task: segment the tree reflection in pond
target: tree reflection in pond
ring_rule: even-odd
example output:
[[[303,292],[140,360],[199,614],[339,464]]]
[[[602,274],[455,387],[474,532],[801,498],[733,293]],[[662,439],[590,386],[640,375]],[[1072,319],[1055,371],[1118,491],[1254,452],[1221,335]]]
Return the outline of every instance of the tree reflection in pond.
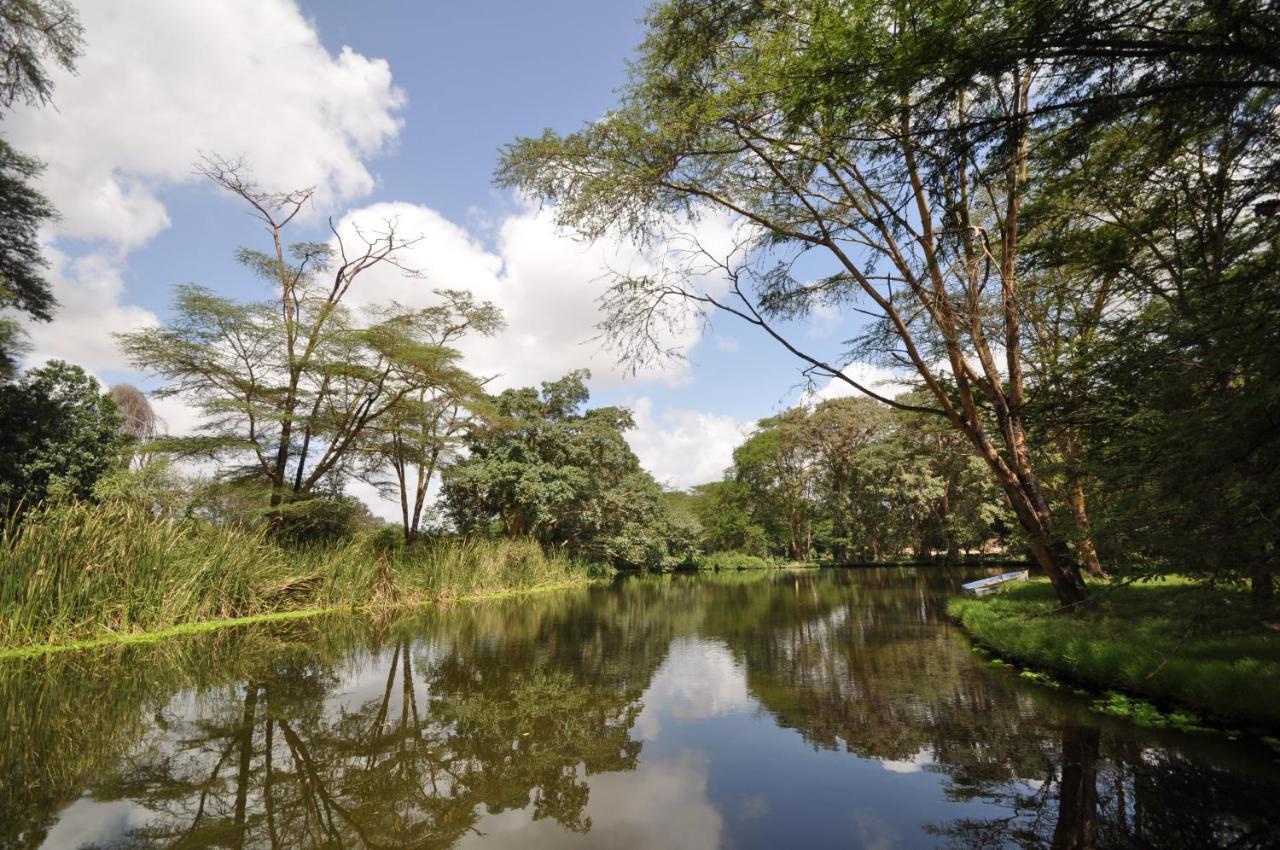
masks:
[[[968,573],[899,570],[640,578],[591,589],[429,613],[395,622],[334,619],[234,632],[180,644],[83,656],[59,656],[0,667],[0,716],[11,733],[0,746],[0,847],[77,846],[144,848],[699,846],[848,846],[888,840],[906,846],[1068,848],[1174,846],[1265,847],[1280,828],[1272,807],[1280,782],[1274,758],[1238,742],[1146,731],[1088,713],[1080,700],[984,666],[943,618],[942,601]]]

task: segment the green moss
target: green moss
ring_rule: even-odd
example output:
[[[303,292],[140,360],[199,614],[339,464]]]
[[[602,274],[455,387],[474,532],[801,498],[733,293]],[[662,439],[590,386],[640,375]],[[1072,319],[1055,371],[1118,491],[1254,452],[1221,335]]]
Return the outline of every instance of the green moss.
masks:
[[[1090,608],[1073,616],[1057,613],[1057,601],[1047,582],[1030,582],[993,598],[951,600],[947,610],[982,645],[1009,659],[1100,690],[1114,690],[1160,704],[1185,706],[1193,712],[1160,714],[1162,725],[1193,729],[1204,727],[1203,713],[1214,723],[1241,722],[1271,729],[1280,728],[1280,634],[1273,625],[1255,616],[1244,591],[1203,587],[1185,580],[1174,579],[1119,587],[1097,587]],[[1123,703],[1108,696],[1099,710],[1153,724],[1155,707],[1143,701]]]

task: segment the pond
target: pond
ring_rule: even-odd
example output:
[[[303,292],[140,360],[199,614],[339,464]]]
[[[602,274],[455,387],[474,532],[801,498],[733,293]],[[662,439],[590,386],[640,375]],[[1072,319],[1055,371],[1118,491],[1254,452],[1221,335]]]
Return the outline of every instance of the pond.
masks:
[[[605,585],[382,618],[334,617],[222,632],[162,645],[7,662],[0,672],[0,847],[95,848],[205,847],[514,848],[1267,847],[1280,840],[1280,755],[1255,740],[1151,730],[1090,712],[1088,697],[1040,686],[985,661],[945,619],[944,602],[975,571],[932,569],[743,572],[628,578]]]

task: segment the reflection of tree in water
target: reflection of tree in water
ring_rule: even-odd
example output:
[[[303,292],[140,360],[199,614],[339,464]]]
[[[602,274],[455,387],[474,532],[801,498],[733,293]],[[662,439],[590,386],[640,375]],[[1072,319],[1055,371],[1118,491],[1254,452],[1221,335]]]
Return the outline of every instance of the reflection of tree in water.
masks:
[[[569,604],[491,606],[418,620],[410,631],[435,635],[420,644],[400,636],[380,656],[378,696],[346,707],[341,693],[353,680],[313,653],[274,653],[244,685],[209,688],[196,708],[179,700],[156,716],[154,727],[123,757],[111,756],[112,768],[89,786],[97,800],[130,799],[150,811],[148,822],[114,841],[115,847],[448,847],[473,828],[483,814],[529,807],[534,818],[549,818],[572,830],[589,830],[587,777],[596,772],[634,770],[641,747],[628,734],[640,707],[639,699],[671,638],[672,616],[681,607],[636,598],[622,603],[597,590]]]
[[[471,607],[341,634],[339,622],[193,644],[191,652],[126,652],[77,664],[52,661],[0,669],[0,717],[13,733],[0,746],[0,847],[38,847],[58,810],[87,786],[95,800],[133,800],[151,813],[145,825],[115,839],[114,847],[447,847],[475,828],[484,814],[520,809],[573,830],[587,830],[588,775],[635,769],[641,749],[630,735],[643,693],[675,635],[697,634],[725,641],[745,667],[749,690],[782,725],[796,730],[811,744],[939,773],[951,801],[981,800],[1000,807],[999,818],[951,820],[939,810],[929,831],[954,847],[1264,846],[1278,825],[1270,820],[1277,770],[1265,757],[1240,764],[1241,751],[1216,741],[1146,733],[1082,713],[1073,701],[974,664],[967,643],[943,624],[942,602],[959,577],[935,569],[913,575],[898,572],[738,574],[691,579],[666,576],[529,600]],[[353,646],[382,650],[353,656]]]
[[[1280,831],[1271,794],[1280,780],[1275,765],[1265,757],[1227,768],[1240,749],[1170,734],[1161,738],[1118,722],[1105,724],[1069,699],[973,664],[969,645],[944,624],[944,601],[957,582],[947,573],[922,571],[912,578],[875,571],[831,580],[813,575],[788,576],[738,601],[724,588],[708,604],[702,632],[725,639],[746,666],[749,689],[783,726],[794,728],[812,745],[892,762],[911,761],[947,777],[946,797],[957,801],[979,799],[1000,805],[1007,814],[986,821],[963,820],[929,828],[959,847],[1267,847]]]

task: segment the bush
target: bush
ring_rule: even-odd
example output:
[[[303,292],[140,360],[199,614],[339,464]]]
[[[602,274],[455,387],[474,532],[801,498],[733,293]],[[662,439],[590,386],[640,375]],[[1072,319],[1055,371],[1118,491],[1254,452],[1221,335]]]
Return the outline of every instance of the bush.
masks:
[[[707,570],[760,569],[769,569],[776,568],[777,564],[760,556],[736,552],[717,552],[697,557],[694,562],[698,569]]]

